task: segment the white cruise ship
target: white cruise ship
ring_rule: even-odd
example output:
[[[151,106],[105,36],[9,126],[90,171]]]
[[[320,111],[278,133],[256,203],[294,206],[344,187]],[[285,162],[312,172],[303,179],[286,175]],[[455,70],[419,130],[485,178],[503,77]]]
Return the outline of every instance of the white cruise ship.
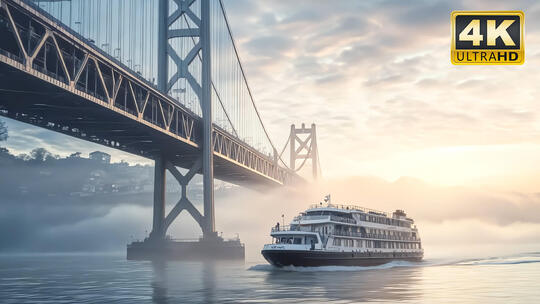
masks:
[[[271,229],[272,244],[266,244],[262,250],[262,254],[268,262],[278,267],[291,265],[296,266],[314,266],[337,265],[366,266],[379,265],[395,260],[420,261],[423,257],[423,251],[417,227],[412,219],[406,216],[404,210],[397,210],[391,214],[355,206],[339,205],[330,203],[330,196],[326,196],[324,203],[315,204],[292,220],[289,226],[280,227],[279,223]]]

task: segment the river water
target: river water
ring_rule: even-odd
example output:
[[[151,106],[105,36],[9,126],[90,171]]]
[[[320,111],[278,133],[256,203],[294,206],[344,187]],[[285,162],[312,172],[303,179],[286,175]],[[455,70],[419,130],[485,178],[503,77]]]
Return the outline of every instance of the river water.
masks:
[[[157,263],[138,261],[126,261],[123,255],[99,255],[93,254],[0,256],[0,303],[328,303],[354,303],[363,302],[394,303],[399,301],[405,303],[540,303],[540,253],[531,253],[511,256],[464,260],[426,260],[420,263],[397,262],[375,267],[342,267],[290,268],[278,269],[262,262],[253,263],[233,262],[226,263],[176,262]]]

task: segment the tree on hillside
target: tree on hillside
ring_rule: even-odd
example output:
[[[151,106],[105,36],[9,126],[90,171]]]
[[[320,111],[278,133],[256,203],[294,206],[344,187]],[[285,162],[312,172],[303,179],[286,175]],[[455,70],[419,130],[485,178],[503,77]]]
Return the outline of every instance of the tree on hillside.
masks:
[[[32,161],[37,162],[44,162],[49,160],[52,159],[58,158],[58,156],[56,156],[51,153],[44,148],[35,148],[37,149],[33,149],[30,153],[30,157]]]
[[[8,130],[5,124],[5,122],[1,121],[0,122],[0,141],[2,141],[7,140],[8,136]]]

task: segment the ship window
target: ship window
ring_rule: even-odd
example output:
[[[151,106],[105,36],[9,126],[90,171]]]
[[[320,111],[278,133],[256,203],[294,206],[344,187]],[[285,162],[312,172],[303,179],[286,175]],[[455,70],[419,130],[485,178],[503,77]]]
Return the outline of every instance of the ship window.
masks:
[[[317,244],[318,242],[318,241],[316,237],[314,236],[306,236],[306,244],[312,244],[310,243]]]
[[[301,244],[302,243],[302,239],[300,238],[295,237],[294,240],[294,244]]]
[[[292,244],[293,242],[293,237],[283,237],[280,239],[280,243],[285,244]]]

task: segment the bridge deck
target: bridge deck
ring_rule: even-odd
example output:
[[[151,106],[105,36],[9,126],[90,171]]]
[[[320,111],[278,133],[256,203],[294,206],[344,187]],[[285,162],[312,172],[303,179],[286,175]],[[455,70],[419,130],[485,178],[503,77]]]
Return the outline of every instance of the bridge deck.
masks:
[[[200,153],[199,143],[201,138],[200,118],[171,98],[160,93],[152,86],[69,30],[64,28],[51,17],[20,0],[0,0],[0,114],[21,121],[149,158],[163,154],[178,167],[189,168]],[[225,131],[216,127],[213,134],[215,177],[231,183],[252,186],[258,185],[275,186],[282,185],[296,178],[295,174],[278,166],[276,160],[259,152]]]

